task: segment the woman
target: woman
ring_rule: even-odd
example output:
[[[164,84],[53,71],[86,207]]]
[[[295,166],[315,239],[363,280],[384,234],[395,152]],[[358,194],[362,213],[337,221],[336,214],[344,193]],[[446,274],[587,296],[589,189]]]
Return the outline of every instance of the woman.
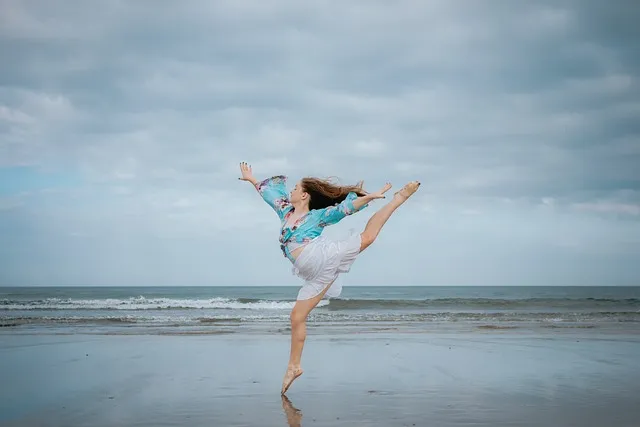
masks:
[[[361,234],[353,234],[344,240],[332,241],[321,235],[324,227],[338,222],[345,217],[363,209],[373,200],[385,198],[384,194],[392,187],[388,183],[376,193],[367,193],[362,188],[362,182],[355,186],[339,186],[317,178],[302,178],[288,195],[286,188],[286,176],[276,176],[260,181],[254,178],[251,167],[243,161],[240,165],[242,180],[252,183],[261,196],[277,213],[281,222],[280,244],[283,255],[293,263],[293,273],[305,281],[298,294],[291,316],[291,347],[289,364],[284,377],[281,393],[284,395],[294,380],[303,374],[300,364],[306,333],[306,319],[313,308],[325,297],[338,297],[341,292],[341,286],[334,282],[340,273],[348,272],[357,255],[371,245],[392,213],[418,189],[420,183],[416,181],[406,184],[404,188],[397,192],[389,203],[372,216]]]

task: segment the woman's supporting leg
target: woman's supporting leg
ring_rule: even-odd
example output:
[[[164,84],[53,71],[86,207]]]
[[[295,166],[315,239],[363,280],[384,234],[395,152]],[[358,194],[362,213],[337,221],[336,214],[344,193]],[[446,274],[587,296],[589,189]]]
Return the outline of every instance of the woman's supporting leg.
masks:
[[[309,314],[317,305],[322,299],[332,284],[333,282],[325,287],[319,295],[313,298],[306,300],[298,300],[295,304],[290,316],[291,322],[291,343],[290,358],[286,374],[283,380],[282,395],[287,391],[293,381],[303,373],[300,366],[301,362],[301,357],[306,337],[306,321]]]
[[[303,372],[300,366],[301,362],[301,357],[306,337],[306,321],[309,314],[317,305],[322,299],[332,284],[327,285],[318,296],[307,300],[300,300],[296,302],[290,316],[291,320],[291,343],[290,358],[286,374],[283,381],[282,390],[282,395],[286,392],[295,379],[299,377]],[[393,212],[409,198],[412,194],[416,192],[421,183],[415,181],[407,184],[400,191],[396,192],[391,202],[374,214],[367,224],[361,236],[361,246],[360,251],[364,250],[375,240],[381,229]]]
[[[397,208],[401,205],[414,193],[415,193],[420,185],[416,180],[405,185],[400,191],[396,192],[392,200],[373,215],[365,226],[365,230],[361,234],[361,252],[371,245],[374,242],[383,226]]]

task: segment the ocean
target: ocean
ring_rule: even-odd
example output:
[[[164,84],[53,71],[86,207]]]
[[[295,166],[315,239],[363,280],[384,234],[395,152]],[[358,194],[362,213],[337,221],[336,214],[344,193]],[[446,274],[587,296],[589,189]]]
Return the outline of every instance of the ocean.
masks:
[[[317,328],[332,328],[335,332],[346,331],[432,330],[533,329],[559,329],[640,330],[640,287],[522,287],[388,286],[384,287],[346,286],[340,298],[322,301],[309,317],[309,324]],[[35,332],[150,334],[177,333],[213,333],[264,332],[287,333],[289,316],[298,288],[294,287],[131,287],[0,287],[0,325],[2,331]]]

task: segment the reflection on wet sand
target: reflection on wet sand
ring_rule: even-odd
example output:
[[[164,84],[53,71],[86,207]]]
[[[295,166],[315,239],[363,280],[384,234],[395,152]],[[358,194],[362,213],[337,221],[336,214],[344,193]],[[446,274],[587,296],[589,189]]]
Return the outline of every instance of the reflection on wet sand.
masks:
[[[282,405],[289,427],[301,427],[301,420],[303,415],[301,411],[295,407],[293,405],[289,399],[284,395],[282,395]]]

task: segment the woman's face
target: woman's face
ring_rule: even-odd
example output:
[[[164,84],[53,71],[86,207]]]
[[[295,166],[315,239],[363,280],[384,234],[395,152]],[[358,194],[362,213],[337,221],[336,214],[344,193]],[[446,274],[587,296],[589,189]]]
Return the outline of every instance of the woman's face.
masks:
[[[298,203],[302,201],[308,200],[308,193],[304,192],[302,184],[300,180],[299,182],[297,182],[290,194],[290,199],[291,203]]]

